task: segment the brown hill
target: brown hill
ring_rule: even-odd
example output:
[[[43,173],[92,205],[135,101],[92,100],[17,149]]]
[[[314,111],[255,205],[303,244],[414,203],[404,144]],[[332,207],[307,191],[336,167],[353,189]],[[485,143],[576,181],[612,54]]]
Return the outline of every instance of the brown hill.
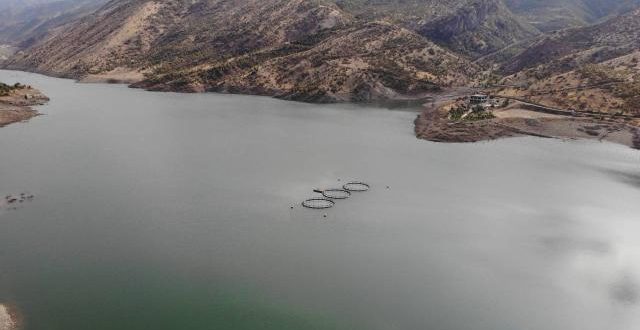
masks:
[[[476,0],[447,15],[424,24],[419,29],[420,34],[457,52],[474,57],[478,57],[496,51],[516,42],[530,38],[540,33],[537,29],[523,22],[509,11],[500,0]]]
[[[537,41],[534,45],[504,64],[503,70],[509,75],[503,80],[504,84],[523,85],[528,87],[503,91],[549,105],[579,110],[640,115],[640,29],[640,9],[593,26],[563,31]]]
[[[640,46],[640,10],[636,10],[626,14],[596,25],[580,28],[565,30],[548,35],[534,42],[522,53],[511,58],[502,65],[503,72],[509,74],[536,67],[538,76],[570,70],[582,65],[592,63],[598,63],[628,54]]]
[[[358,19],[335,4],[324,1],[284,0],[198,0],[194,1],[150,0],[117,0],[110,2],[99,10],[58,31],[47,39],[17,54],[4,65],[10,68],[32,70],[60,76],[88,79],[106,79],[135,82],[137,86],[158,90],[201,91],[225,91],[264,94],[309,101],[360,101],[415,96],[449,85],[467,83],[476,70],[475,65],[435,45],[412,31],[393,23]]]

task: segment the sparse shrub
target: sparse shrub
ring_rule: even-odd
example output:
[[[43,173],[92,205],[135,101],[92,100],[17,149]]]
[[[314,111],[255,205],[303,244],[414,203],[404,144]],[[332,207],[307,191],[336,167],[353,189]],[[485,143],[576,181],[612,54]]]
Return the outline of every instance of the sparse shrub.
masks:
[[[466,121],[474,121],[485,120],[494,119],[495,117],[492,112],[486,111],[482,111],[478,112],[474,111],[466,117],[463,119]]]
[[[449,111],[449,119],[454,120],[460,120],[463,115],[467,112],[467,108],[463,105],[460,105],[453,108]]]
[[[24,89],[26,86],[19,83],[15,83],[14,85],[9,85],[2,83],[0,83],[0,96],[9,96],[12,91],[20,89]]]

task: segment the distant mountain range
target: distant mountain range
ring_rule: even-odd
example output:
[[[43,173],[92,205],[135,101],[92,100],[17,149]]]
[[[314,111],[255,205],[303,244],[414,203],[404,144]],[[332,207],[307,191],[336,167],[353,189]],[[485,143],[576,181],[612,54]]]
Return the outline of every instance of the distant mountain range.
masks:
[[[640,0],[555,0],[551,1],[547,0],[505,0],[507,6],[515,13],[540,30],[545,32],[573,27],[578,27],[596,23],[604,19],[619,15],[629,11],[640,5]]]
[[[394,98],[416,97],[451,86],[465,86],[484,83],[498,75],[509,81],[539,79],[574,70],[584,63],[596,64],[633,53],[638,47],[634,30],[639,22],[632,9],[640,5],[640,0],[561,0],[552,2],[539,0],[218,0],[74,0],[21,2],[0,0],[0,18],[0,42],[17,47],[20,51],[3,62],[4,67],[92,81],[118,81],[153,90],[196,91],[218,91],[272,95],[284,98],[315,102],[366,101]]]
[[[108,0],[0,0],[0,44],[10,44],[24,48],[31,46],[56,28],[93,12]]]

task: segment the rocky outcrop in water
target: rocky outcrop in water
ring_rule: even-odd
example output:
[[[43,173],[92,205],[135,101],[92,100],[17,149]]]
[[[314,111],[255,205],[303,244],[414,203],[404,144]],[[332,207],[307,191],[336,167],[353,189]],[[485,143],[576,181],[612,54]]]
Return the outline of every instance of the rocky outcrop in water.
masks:
[[[32,109],[33,106],[45,104],[50,99],[33,87],[16,84],[10,86],[0,83],[0,127],[2,127],[14,123],[25,121],[40,114],[36,110]]]

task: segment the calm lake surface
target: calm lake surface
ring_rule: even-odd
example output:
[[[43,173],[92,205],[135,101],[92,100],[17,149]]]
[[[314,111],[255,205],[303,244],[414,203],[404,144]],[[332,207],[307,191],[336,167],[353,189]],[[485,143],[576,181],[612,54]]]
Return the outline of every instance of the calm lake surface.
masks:
[[[412,123],[416,113],[342,105],[310,105],[259,97],[227,95],[193,95],[145,92],[118,85],[83,84],[21,72],[0,71],[0,81],[34,84],[53,100],[38,110],[46,115],[0,129],[0,195],[30,193],[36,198],[14,210],[0,209],[0,303],[10,303],[22,313],[27,330],[122,329],[270,329],[589,330],[640,330],[640,152],[613,144],[522,138],[474,144],[437,144],[415,139]],[[298,203],[313,195],[311,188],[339,186],[337,180],[361,179],[373,185],[370,192],[358,194],[327,211],[305,210]]]

